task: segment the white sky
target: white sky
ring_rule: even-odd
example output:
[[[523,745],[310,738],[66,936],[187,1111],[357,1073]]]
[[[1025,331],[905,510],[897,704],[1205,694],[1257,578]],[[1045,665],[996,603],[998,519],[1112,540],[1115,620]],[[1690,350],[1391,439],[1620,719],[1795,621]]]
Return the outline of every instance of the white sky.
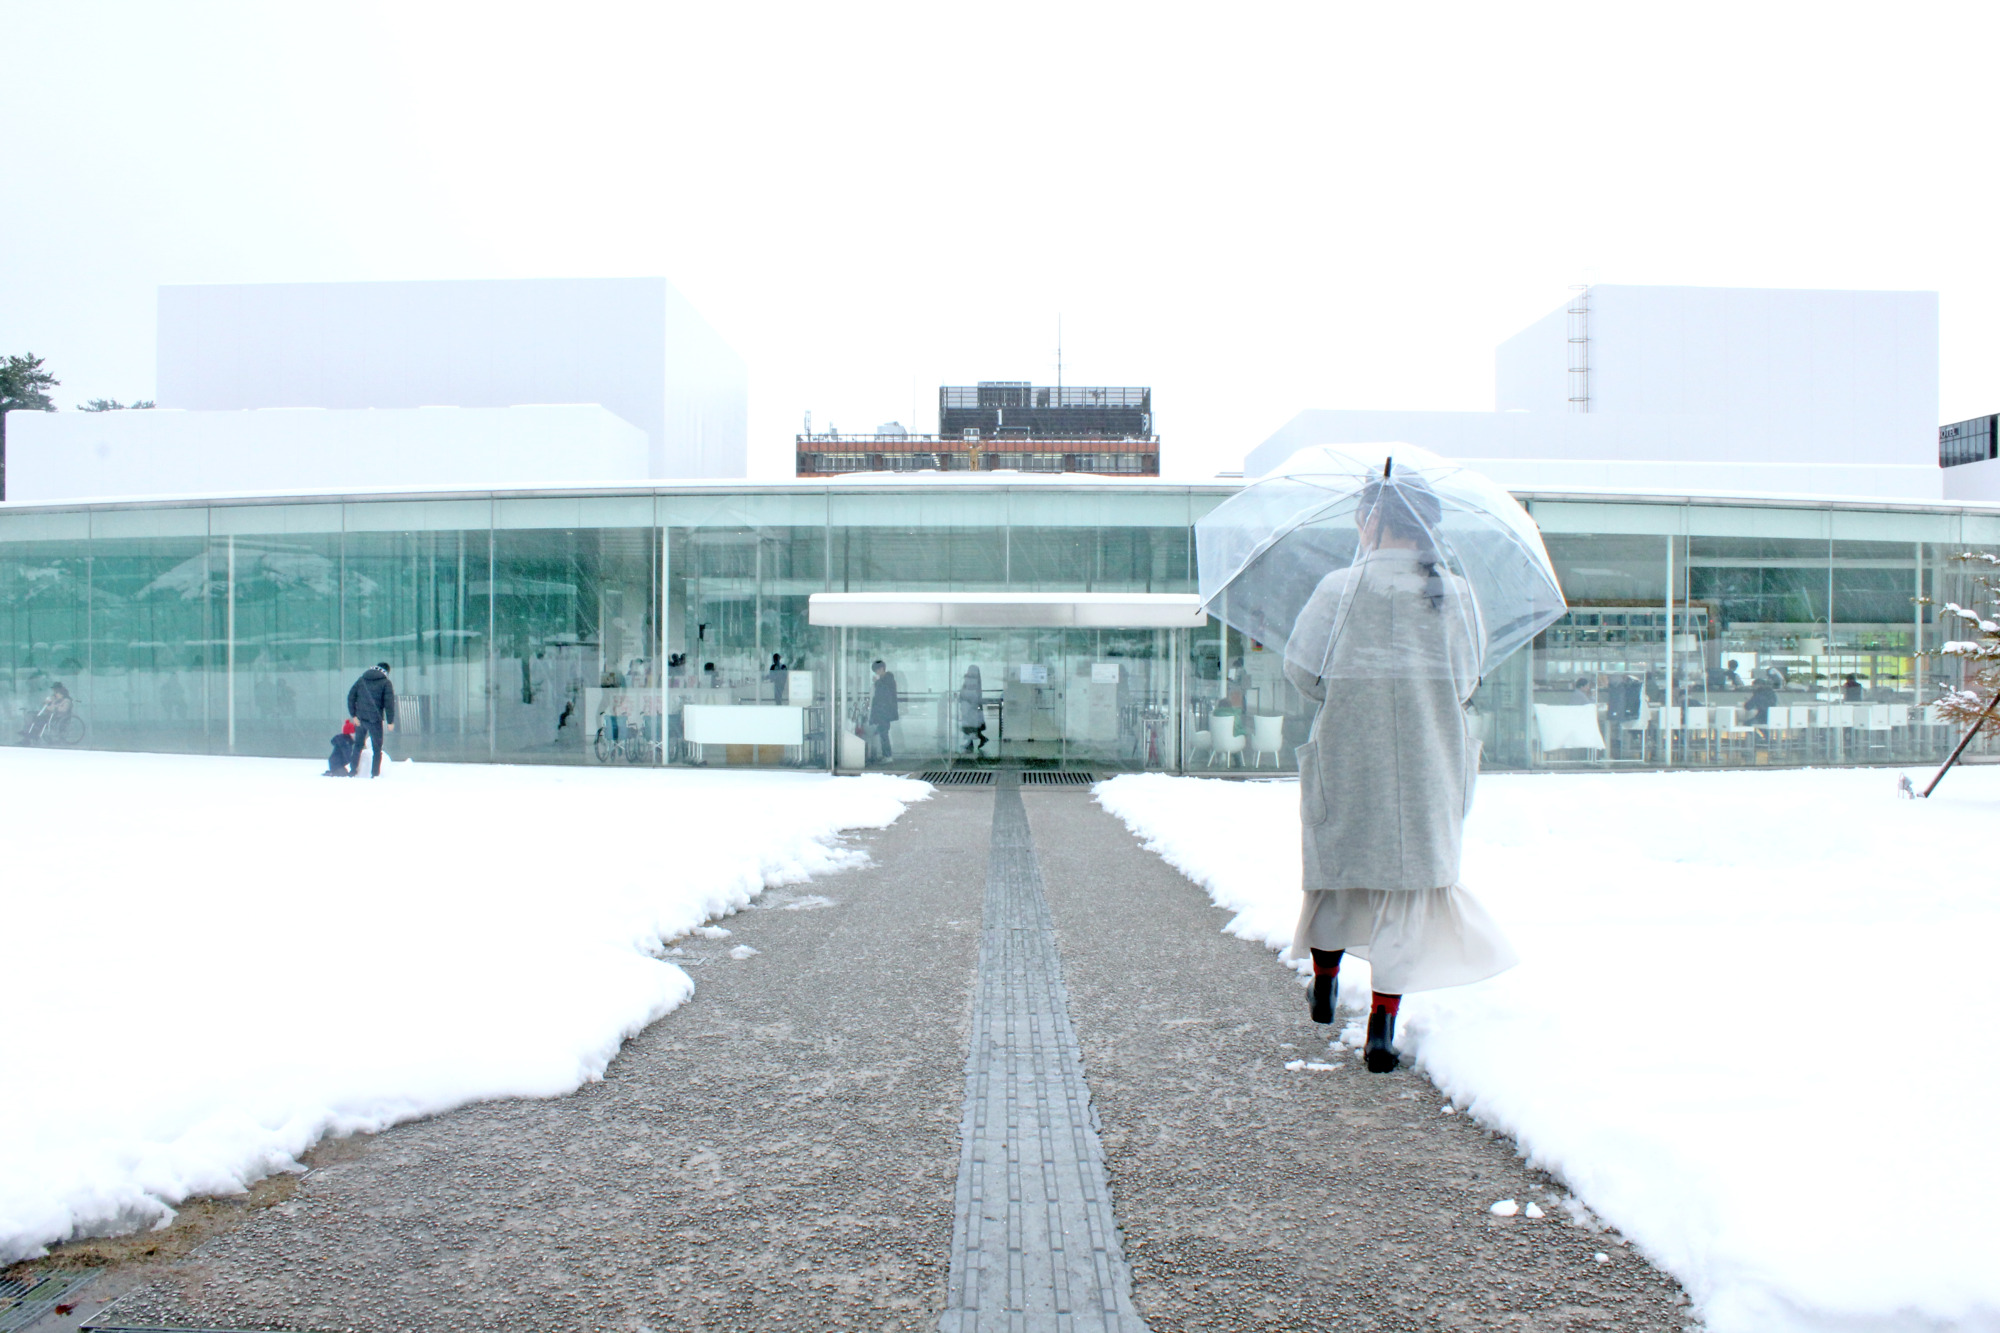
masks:
[[[0,0],[0,118],[9,145],[0,196],[0,352],[35,351],[64,380],[59,402],[152,395],[154,287],[174,283],[663,274],[684,292],[750,364],[752,475],[785,475],[802,414],[855,431],[892,419],[932,429],[939,383],[1053,378],[1056,317],[1064,326],[1066,383],[1151,384],[1170,475],[1198,476],[1229,466],[1302,407],[1490,408],[1494,344],[1563,301],[1574,281],[1934,289],[1941,293],[1943,419],[2000,409],[2000,248],[1993,245],[1996,11],[1989,6],[1477,4],[1191,7],[1015,4],[991,6],[34,3]]]

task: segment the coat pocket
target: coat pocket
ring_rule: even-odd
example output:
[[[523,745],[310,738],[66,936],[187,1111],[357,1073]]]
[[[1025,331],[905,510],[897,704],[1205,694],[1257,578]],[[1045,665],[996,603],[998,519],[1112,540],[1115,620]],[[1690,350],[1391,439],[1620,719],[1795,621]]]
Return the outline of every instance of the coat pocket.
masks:
[[[1322,777],[1317,760],[1317,743],[1309,741],[1296,746],[1297,762],[1299,766],[1301,794],[1300,802],[1302,825],[1317,826],[1326,822],[1327,814],[1322,785]]]

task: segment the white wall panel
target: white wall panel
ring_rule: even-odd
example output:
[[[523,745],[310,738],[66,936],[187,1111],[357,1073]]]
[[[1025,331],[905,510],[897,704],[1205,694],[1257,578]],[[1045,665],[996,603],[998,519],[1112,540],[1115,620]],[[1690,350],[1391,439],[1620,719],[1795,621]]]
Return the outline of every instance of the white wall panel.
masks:
[[[124,411],[101,413],[15,413],[9,421],[9,500],[29,501],[286,491],[334,492],[391,488],[462,489],[644,481],[648,470],[648,440],[638,428],[595,405],[342,411],[304,408],[251,411]]]

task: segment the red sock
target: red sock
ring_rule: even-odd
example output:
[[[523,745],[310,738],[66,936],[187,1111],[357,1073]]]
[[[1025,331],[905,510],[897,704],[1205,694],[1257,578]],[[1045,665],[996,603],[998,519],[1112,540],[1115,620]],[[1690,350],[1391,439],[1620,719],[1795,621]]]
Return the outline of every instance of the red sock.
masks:
[[[1340,950],[1331,951],[1314,948],[1310,950],[1314,976],[1326,976],[1337,975],[1344,952]]]
[[[1379,1012],[1385,1011],[1392,1017],[1397,1015],[1402,996],[1394,994],[1388,994],[1377,991],[1373,993],[1372,1011]]]

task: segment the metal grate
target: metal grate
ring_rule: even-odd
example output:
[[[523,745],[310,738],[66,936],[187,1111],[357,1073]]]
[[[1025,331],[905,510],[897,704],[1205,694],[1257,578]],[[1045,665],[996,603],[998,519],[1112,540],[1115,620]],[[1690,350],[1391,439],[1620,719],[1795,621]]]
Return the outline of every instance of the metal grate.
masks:
[[[920,780],[939,786],[992,786],[994,778],[992,771],[972,770],[934,770],[918,774]]]
[[[1023,786],[1089,786],[1095,783],[1094,775],[1088,772],[1064,770],[1062,771],[1030,771],[1021,773],[1021,781]]]
[[[57,1305],[74,1298],[70,1295],[94,1279],[96,1270],[50,1272],[29,1280],[10,1279],[0,1280],[0,1330],[10,1331],[24,1329],[37,1322]]]

